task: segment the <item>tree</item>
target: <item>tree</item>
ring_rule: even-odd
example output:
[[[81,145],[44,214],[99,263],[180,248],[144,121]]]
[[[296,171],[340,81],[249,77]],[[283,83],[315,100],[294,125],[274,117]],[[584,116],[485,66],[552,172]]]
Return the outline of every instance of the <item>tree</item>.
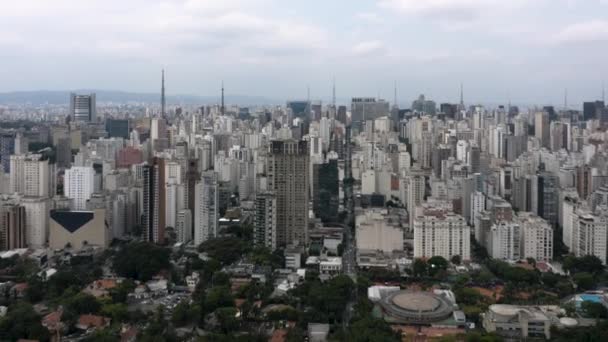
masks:
[[[345,247],[343,243],[339,243],[341,244],[338,244],[337,249],[338,256],[342,256],[344,251]]]
[[[231,293],[229,288],[224,286],[220,286],[218,287],[214,287],[209,290],[204,300],[204,304],[201,306],[204,311],[203,313],[209,313],[214,311],[218,308],[223,307],[229,307],[234,306],[234,299]]]
[[[413,275],[417,277],[421,277],[426,275],[428,271],[428,267],[427,262],[422,259],[417,259],[413,262],[412,269]]]
[[[72,270],[60,270],[50,278],[47,282],[47,298],[55,298],[61,296],[65,290],[72,286],[79,288],[85,285],[81,275]]]
[[[20,339],[30,339],[42,341],[49,341],[50,337],[48,330],[40,324],[41,317],[36,313],[31,305],[23,302],[15,304],[10,307],[6,316],[0,319],[0,341],[16,341]]]
[[[583,273],[577,273],[573,276],[573,280],[576,284],[577,285],[577,289],[582,290],[587,290],[591,289],[595,287],[596,282],[593,275],[589,273],[585,272],[581,272]]]
[[[369,316],[352,323],[347,333],[347,338],[344,340],[355,342],[381,342],[400,341],[399,334],[393,331],[389,325],[384,320],[378,319]]]
[[[125,279],[116,286],[109,291],[111,298],[114,303],[125,303],[127,300],[128,294],[134,290],[136,286],[134,282],[130,279]]]
[[[431,276],[435,276],[437,274],[441,271],[443,271],[447,269],[449,265],[448,261],[444,258],[440,256],[433,256],[427,261],[428,267],[428,271]]]
[[[484,300],[484,297],[476,290],[472,288],[466,287],[460,287],[454,289],[454,293],[456,297],[458,303],[465,305],[476,305]]]
[[[558,342],[585,341],[608,341],[608,322],[599,321],[596,326],[590,327],[582,327],[570,329],[564,329],[560,330],[558,334],[552,334],[552,340]]]
[[[593,255],[588,255],[578,258],[572,255],[568,255],[564,260],[563,264],[563,268],[567,271],[571,273],[588,272],[586,273],[598,274],[605,270],[601,260],[597,257]]]
[[[114,268],[119,275],[143,281],[148,281],[161,270],[170,268],[169,256],[170,252],[169,250],[151,243],[143,242],[136,242],[123,246],[114,258]]]
[[[106,329],[97,330],[83,341],[88,342],[108,342],[117,341],[118,337],[118,336],[117,332],[112,330],[108,328]]]
[[[220,326],[221,330],[225,333],[236,330],[238,327],[238,321],[236,317],[237,311],[234,307],[222,307],[215,310],[215,314]]]
[[[68,309],[78,314],[95,314],[99,312],[101,305],[94,296],[84,293],[79,293],[74,296],[68,299],[66,305]]]
[[[172,321],[176,326],[181,327],[191,323],[196,320],[200,317],[200,306],[196,305],[191,305],[186,301],[182,301],[174,308],[172,316]]]
[[[460,255],[455,255],[453,256],[452,256],[451,260],[452,264],[456,265],[460,265],[462,261],[462,259]]]
[[[210,257],[219,261],[223,266],[229,265],[238,260],[250,250],[250,244],[236,237],[223,237],[219,238],[211,239],[202,243],[199,247],[199,251],[206,253]]]
[[[352,293],[355,289],[355,285],[350,277],[343,275],[339,275],[324,283],[322,283],[316,279],[314,280],[306,281],[297,288],[291,291],[291,294],[299,298],[305,304],[313,308],[313,311],[319,313],[319,317],[325,315],[329,321],[335,322],[342,319],[344,310]],[[318,323],[320,321],[315,319]]]
[[[40,301],[44,298],[45,291],[45,287],[42,281],[39,276],[36,275],[31,277],[28,281],[28,287],[26,291],[26,297],[29,302],[34,304]]]
[[[582,301],[581,308],[583,313],[585,317],[597,319],[603,319],[608,318],[608,311],[605,306],[600,303],[593,302],[589,301]]]
[[[101,308],[101,313],[103,316],[110,317],[113,322],[124,322],[128,319],[129,315],[127,305],[121,303],[117,303],[113,304],[112,303],[108,304],[104,304]]]
[[[544,273],[541,277],[543,284],[550,288],[554,288],[560,280],[561,278],[560,276],[556,274],[551,272],[546,272],[548,273]]]

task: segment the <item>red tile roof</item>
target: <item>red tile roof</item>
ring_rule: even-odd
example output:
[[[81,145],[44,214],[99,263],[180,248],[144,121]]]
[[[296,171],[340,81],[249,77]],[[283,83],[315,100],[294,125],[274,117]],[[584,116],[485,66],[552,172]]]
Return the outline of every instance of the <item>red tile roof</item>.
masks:
[[[79,316],[78,325],[79,326],[83,328],[88,328],[92,327],[99,328],[103,327],[109,324],[110,320],[111,319],[101,316],[87,314]]]

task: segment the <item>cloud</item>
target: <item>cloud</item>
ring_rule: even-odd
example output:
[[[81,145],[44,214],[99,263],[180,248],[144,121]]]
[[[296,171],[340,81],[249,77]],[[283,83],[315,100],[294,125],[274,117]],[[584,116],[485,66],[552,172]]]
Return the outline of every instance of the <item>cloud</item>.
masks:
[[[129,1],[115,0],[96,0],[82,1],[56,0],[51,2],[43,0],[22,0],[5,4],[0,15],[0,23],[25,40],[45,42],[41,44],[29,44],[22,48],[31,53],[44,49],[44,53],[65,52],[67,46],[81,46],[78,52],[98,55],[122,57],[128,53],[148,59],[155,58],[161,60],[171,56],[178,57],[180,53],[196,58],[214,59],[220,62],[235,61],[238,54],[261,55],[275,53],[279,55],[312,53],[328,46],[328,35],[324,29],[297,18],[272,15],[267,11],[277,0],[133,0]],[[9,39],[0,39],[0,50],[4,44]]]
[[[587,22],[578,23],[567,26],[554,35],[552,42],[557,43],[574,43],[597,42],[601,42],[608,41],[608,21],[604,20],[595,20]]]
[[[426,21],[432,21],[440,26],[439,27],[447,31],[455,31],[483,27],[493,27],[497,26],[517,10],[520,10],[526,6],[533,4],[538,4],[547,0],[378,0],[377,4],[380,8],[398,13],[404,15],[423,18]],[[506,22],[505,24],[511,26],[513,22]]]
[[[395,10],[407,14],[441,17],[446,17],[458,20],[466,20],[474,17],[482,10],[490,8],[500,2],[496,0],[426,0],[422,1],[418,0],[381,0],[379,3],[380,7]]]
[[[364,41],[359,43],[354,46],[352,50],[355,55],[363,56],[375,54],[380,54],[386,50],[384,43],[378,40],[371,41]]]
[[[360,12],[355,14],[355,20],[361,20],[369,22],[377,23],[381,21],[380,17],[377,13],[373,12]]]

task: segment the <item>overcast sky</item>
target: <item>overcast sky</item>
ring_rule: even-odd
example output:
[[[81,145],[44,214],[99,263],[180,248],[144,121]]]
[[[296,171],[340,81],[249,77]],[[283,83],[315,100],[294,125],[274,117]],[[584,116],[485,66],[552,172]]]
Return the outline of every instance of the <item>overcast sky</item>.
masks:
[[[421,92],[438,101],[458,101],[460,81],[464,83],[466,101],[506,102],[509,96],[514,103],[562,104],[564,89],[568,88],[570,103],[600,98],[603,80],[608,81],[608,0],[308,0],[304,1],[270,0],[8,0],[0,3],[0,91],[27,90],[62,90],[89,88],[147,92],[159,92],[161,67],[167,70],[167,93],[210,95],[217,94],[220,83],[224,80],[228,94],[258,95],[274,98],[305,98],[307,84],[311,87],[311,98],[330,97],[332,77],[336,78],[338,97],[382,95],[392,101],[394,81],[398,83],[400,102],[408,103]]]

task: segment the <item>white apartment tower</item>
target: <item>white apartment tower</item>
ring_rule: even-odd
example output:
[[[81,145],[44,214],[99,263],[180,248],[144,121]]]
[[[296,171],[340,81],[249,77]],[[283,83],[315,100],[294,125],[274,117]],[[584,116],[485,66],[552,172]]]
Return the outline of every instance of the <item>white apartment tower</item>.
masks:
[[[219,198],[218,177],[217,173],[211,171],[207,171],[202,174],[201,180],[195,186],[195,210],[194,233],[194,241],[197,245],[209,239],[217,236],[219,216]]]
[[[85,167],[75,166],[65,171],[64,182],[64,192],[65,196],[73,201],[73,210],[87,210],[86,202],[87,203],[94,191],[94,180],[95,172],[92,167]]]
[[[534,214],[527,212],[520,212],[515,220],[521,227],[523,234],[523,238],[522,259],[529,258],[533,258],[538,261],[551,261],[553,257],[553,228],[546,220]]]
[[[10,188],[11,192],[21,194],[25,196],[40,197],[49,197],[50,181],[50,169],[48,160],[39,154],[27,154],[25,155],[11,155],[10,160],[11,168],[10,175]]]
[[[407,178],[407,210],[409,215],[410,221],[410,226],[412,226],[415,214],[416,207],[424,202],[425,188],[426,185],[425,176],[421,175],[417,175],[413,174]]]
[[[442,208],[418,207],[416,211],[416,216],[414,219],[414,258],[429,258],[435,256],[440,256],[450,260],[453,256],[458,255],[464,260],[470,260],[470,229],[462,216],[453,213]]]
[[[21,199],[19,204],[25,208],[26,222],[26,239],[27,245],[31,248],[43,248],[46,244],[48,240],[49,228],[49,215],[50,207],[49,200],[45,198],[35,197],[25,197]]]
[[[606,265],[607,250],[608,221],[605,216],[600,216],[594,215],[589,212],[582,211],[578,211],[572,215],[573,221],[573,241],[574,245],[571,251],[578,257],[589,255],[593,255],[597,257]]]
[[[191,211],[187,209],[183,209],[185,210],[180,210],[177,214],[177,219],[175,227],[176,237],[177,241],[183,243],[187,243],[192,240],[192,218]]]
[[[521,242],[522,238],[519,224],[512,222],[498,222],[492,226],[490,234],[491,234],[490,240],[490,246],[488,246],[488,251],[492,258],[506,260],[517,261],[521,259]]]

